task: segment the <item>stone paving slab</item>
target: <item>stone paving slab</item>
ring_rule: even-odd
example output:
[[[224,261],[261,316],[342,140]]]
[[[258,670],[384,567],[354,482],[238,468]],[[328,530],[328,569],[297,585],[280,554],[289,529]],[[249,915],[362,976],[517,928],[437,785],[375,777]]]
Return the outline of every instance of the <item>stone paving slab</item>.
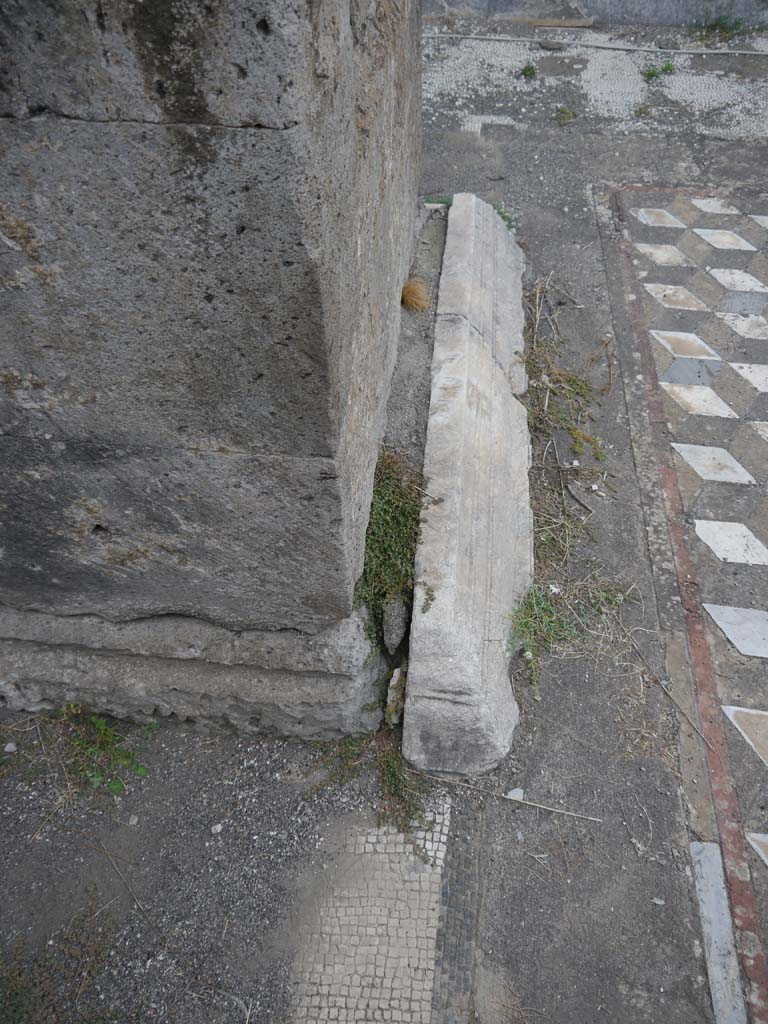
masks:
[[[515,373],[508,338],[521,338],[520,278],[523,258],[501,219],[474,195],[455,195],[450,212],[438,306],[432,367],[432,387],[424,466],[430,500],[423,512],[415,565],[416,583],[411,634],[403,745],[405,756],[420,769],[469,775],[489,770],[508,752],[518,715],[508,675],[507,638],[511,613],[532,581],[533,533],[527,478],[530,450],[526,410],[513,395],[510,375]],[[500,296],[509,289],[510,275],[515,277],[514,302]],[[487,267],[487,253],[497,254],[500,245],[503,257]],[[480,272],[477,266],[478,255],[484,255]]]

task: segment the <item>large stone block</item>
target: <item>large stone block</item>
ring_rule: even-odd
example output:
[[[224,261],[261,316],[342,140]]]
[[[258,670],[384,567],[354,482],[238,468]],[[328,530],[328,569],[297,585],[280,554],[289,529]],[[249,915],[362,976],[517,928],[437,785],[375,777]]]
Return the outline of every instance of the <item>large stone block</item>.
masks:
[[[6,56],[0,93],[0,245],[4,253],[0,281],[0,423],[6,492],[2,514],[0,601],[15,607],[65,615],[90,614],[114,621],[176,612],[234,628],[324,630],[351,613],[353,585],[360,573],[373,473],[395,353],[400,289],[408,270],[414,222],[419,120],[418,5],[414,0],[264,0],[255,6],[242,0],[154,0],[93,3],[10,0],[0,10],[0,43]]]
[[[523,345],[521,314],[503,315],[511,307],[507,293],[518,296],[523,264],[521,252],[497,214],[473,195],[455,195],[449,216],[444,267],[440,285],[432,367],[432,386],[424,469],[431,501],[423,512],[416,558],[416,589],[411,630],[404,730],[404,755],[422,770],[471,775],[491,769],[508,752],[518,713],[509,678],[507,645],[512,611],[532,581],[533,535],[528,483],[530,448],[526,411],[512,393]],[[488,253],[501,255],[488,265]]]
[[[6,609],[0,611],[0,700],[12,709],[41,710],[72,702],[138,720],[166,716],[231,725],[241,730],[325,740],[370,730],[379,725],[388,669],[385,660],[370,648],[364,613],[357,612],[329,630],[310,636],[289,632],[234,631],[177,615],[115,624],[95,616],[58,616]]]

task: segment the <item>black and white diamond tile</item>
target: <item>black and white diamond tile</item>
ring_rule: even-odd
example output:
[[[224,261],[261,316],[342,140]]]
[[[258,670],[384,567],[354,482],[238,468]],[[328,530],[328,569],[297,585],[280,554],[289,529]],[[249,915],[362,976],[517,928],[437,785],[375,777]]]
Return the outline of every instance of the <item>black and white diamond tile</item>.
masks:
[[[630,229],[654,359],[671,435],[670,442],[681,494],[692,531],[691,550],[701,570],[703,605],[714,627],[739,658],[758,661],[768,659],[768,398],[768,212],[717,197],[689,197],[678,193],[665,205],[651,203],[631,209]],[[731,705],[726,699],[723,712],[759,757],[768,764],[768,710]],[[756,854],[768,866],[768,828],[746,835]],[[768,708],[768,677],[764,689],[752,690],[757,702]]]

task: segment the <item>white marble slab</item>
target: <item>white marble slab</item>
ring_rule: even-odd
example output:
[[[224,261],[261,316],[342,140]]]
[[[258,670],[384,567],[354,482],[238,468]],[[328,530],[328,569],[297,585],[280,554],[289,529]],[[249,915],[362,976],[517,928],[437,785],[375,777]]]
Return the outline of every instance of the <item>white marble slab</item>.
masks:
[[[755,657],[768,658],[768,612],[758,609],[706,604],[702,605],[734,647],[743,655]]]
[[[700,385],[689,385],[661,382],[660,386],[684,409],[691,414],[706,416],[728,418],[738,418],[737,413],[721,399],[711,387]]]
[[[720,447],[674,443],[671,446],[701,478],[710,481],[743,484],[756,484],[755,478],[725,449]]]
[[[768,549],[743,523],[728,521],[704,520],[695,520],[695,531],[699,537],[722,562],[755,565],[768,565]]]

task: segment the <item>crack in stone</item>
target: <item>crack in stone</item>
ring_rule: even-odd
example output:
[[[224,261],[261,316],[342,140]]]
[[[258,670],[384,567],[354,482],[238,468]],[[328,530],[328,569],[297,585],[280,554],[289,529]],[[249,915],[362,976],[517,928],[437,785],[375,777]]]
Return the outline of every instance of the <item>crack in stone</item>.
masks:
[[[510,370],[503,365],[498,356],[496,347],[494,341],[489,341],[484,332],[474,324],[471,318],[466,314],[453,312],[449,313],[438,313],[436,316],[436,322],[449,322],[457,320],[463,321],[469,329],[470,333],[475,335],[478,342],[485,342],[489,348],[492,360],[499,370],[509,379]]]
[[[123,619],[110,618],[96,611],[75,612],[53,611],[31,606],[0,601],[0,639],[12,639],[22,643],[30,643],[45,646],[83,646],[84,650],[93,651],[102,649],[58,641],[51,642],[12,636],[1,619],[4,612],[62,620],[81,620],[94,619],[109,626],[126,627],[139,625],[152,627],[156,623],[181,620],[181,624],[202,624],[216,628],[238,638],[257,633],[277,634],[311,642],[313,638],[320,637],[321,633],[310,633],[291,627],[282,627],[273,625],[231,626],[216,618],[176,611],[157,611],[145,616],[134,616]],[[136,657],[162,657],[174,661],[179,659],[169,655],[147,655],[127,649],[123,652]],[[107,651],[117,648],[102,648]],[[187,659],[192,660],[208,660],[204,659]]]
[[[137,125],[157,127],[187,127],[213,129],[281,131],[289,131],[301,125],[298,121],[280,125],[273,125],[256,122],[247,122],[236,124],[220,122],[212,123],[207,123],[192,121],[159,121],[136,118],[83,118],[57,111],[48,110],[44,112],[24,115],[18,115],[11,113],[0,113],[0,120],[10,120],[22,122],[43,121],[48,118],[64,120],[82,124],[131,125]]]

